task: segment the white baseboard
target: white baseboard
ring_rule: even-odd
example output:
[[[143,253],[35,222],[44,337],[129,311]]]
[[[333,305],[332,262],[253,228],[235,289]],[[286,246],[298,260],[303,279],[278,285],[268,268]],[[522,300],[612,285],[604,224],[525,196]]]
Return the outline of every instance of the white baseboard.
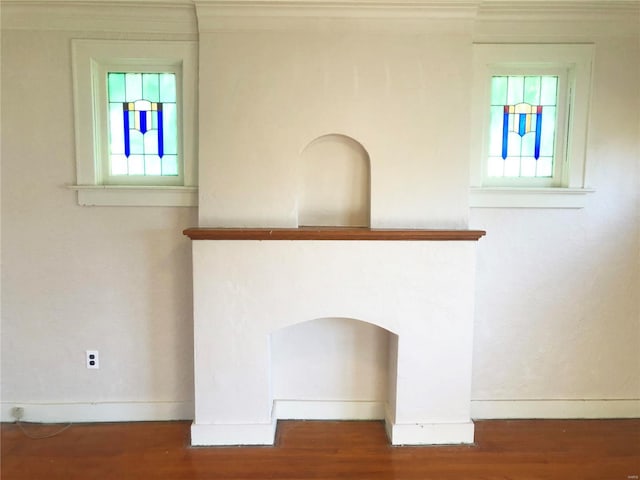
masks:
[[[631,399],[629,400],[472,400],[471,405],[471,417],[476,420],[491,419],[602,419],[625,418],[640,418],[640,399]]]
[[[474,422],[454,423],[418,424],[391,424],[387,422],[387,433],[392,445],[439,445],[472,444],[474,441]]]
[[[474,443],[474,426],[472,422],[458,423],[426,424],[394,424],[384,402],[366,401],[312,401],[278,400],[274,402],[274,412],[277,419],[335,420],[385,420],[387,435],[393,445],[425,445]]]
[[[35,403],[1,402],[0,407],[0,421],[5,422],[13,422],[12,409],[21,406],[24,410],[22,421],[41,423],[60,423],[115,422],[190,420],[194,418],[194,406],[192,402],[111,402],[89,403]]]
[[[474,443],[474,439],[475,427],[472,421],[455,423],[432,423],[428,424],[424,423],[400,424],[394,423],[395,415],[387,408],[385,420],[385,429],[390,443],[397,446],[404,445],[446,445],[469,444]]]
[[[332,420],[381,420],[385,418],[385,403],[374,401],[316,401],[294,400],[274,400],[274,416],[278,419]]]
[[[272,423],[268,424],[197,424],[194,422],[191,427],[191,446],[221,446],[244,445],[273,445],[275,440],[276,424],[275,418]]]
[[[24,407],[24,421],[43,423],[70,422],[78,423],[95,422],[194,420],[194,407],[192,402],[109,402],[87,403],[48,403],[2,402],[0,406],[0,422],[14,422],[11,412],[13,407]],[[471,405],[471,417],[478,420],[489,419],[580,419],[640,418],[640,399],[625,399],[623,400],[472,400]],[[375,420],[385,419],[385,403],[376,401],[342,402],[276,400],[274,407],[274,419],[296,419]]]

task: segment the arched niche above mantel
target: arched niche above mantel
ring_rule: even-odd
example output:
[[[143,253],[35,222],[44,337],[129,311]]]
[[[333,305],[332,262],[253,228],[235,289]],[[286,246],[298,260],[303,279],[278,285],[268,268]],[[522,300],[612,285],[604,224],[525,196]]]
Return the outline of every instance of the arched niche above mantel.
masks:
[[[365,227],[370,225],[370,161],[368,152],[359,142],[348,136],[340,134],[327,134],[319,137],[310,142],[303,150],[300,157],[300,172],[298,190],[298,226],[304,226]]]

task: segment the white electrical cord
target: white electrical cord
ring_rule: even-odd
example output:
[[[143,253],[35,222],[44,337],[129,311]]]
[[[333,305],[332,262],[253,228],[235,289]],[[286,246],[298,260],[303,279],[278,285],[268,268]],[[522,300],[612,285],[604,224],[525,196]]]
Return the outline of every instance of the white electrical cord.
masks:
[[[52,433],[43,435],[33,435],[28,432],[25,428],[20,420],[16,420],[16,425],[18,426],[25,436],[31,439],[45,439],[54,437],[60,434],[71,427],[74,423],[70,423],[58,430]]]

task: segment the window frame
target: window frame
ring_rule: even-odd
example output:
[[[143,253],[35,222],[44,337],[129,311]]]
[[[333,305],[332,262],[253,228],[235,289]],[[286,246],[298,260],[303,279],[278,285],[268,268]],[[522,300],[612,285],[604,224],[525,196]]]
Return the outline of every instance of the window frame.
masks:
[[[195,42],[185,41],[170,41],[72,40],[76,150],[77,184],[69,187],[78,191],[79,205],[190,206],[197,206],[197,183],[196,144],[197,46]],[[110,71],[134,71],[138,72],[163,71],[176,73],[176,88],[179,122],[178,133],[179,177],[143,176],[122,177],[114,181],[108,170],[109,161],[108,102],[106,74]]]
[[[471,188],[470,207],[505,207],[580,208],[585,204],[584,194],[592,192],[586,185],[586,146],[593,57],[593,44],[481,44],[473,45],[474,77],[472,90],[471,151]],[[495,75],[514,74],[557,75],[564,80],[565,88],[561,90],[559,79],[558,104],[554,160],[558,169],[553,178],[517,177],[487,177],[491,85],[491,78]]]

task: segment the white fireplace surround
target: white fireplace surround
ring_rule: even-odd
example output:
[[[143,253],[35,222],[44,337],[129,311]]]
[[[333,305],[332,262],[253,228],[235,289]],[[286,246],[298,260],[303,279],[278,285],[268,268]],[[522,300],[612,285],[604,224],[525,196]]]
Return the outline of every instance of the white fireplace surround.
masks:
[[[462,229],[468,228],[469,145],[462,134],[468,128],[468,82],[471,71],[470,35],[477,2],[235,2],[197,1],[199,64],[199,227],[186,232],[193,240],[195,410],[192,445],[272,445],[278,418],[348,419],[383,418],[392,444],[454,444],[474,442],[470,408],[476,242],[480,234],[464,235],[470,231],[376,230],[433,228]],[[374,395],[365,388],[349,388],[347,366],[356,356],[361,365],[363,349],[354,349],[340,372],[340,351],[328,356],[331,368],[317,378],[330,388],[309,388],[309,382],[292,381],[284,390],[280,367],[300,361],[289,347],[287,356],[270,350],[281,332],[323,318],[326,329],[356,321],[371,324],[375,343],[385,351],[368,370],[380,381]],[[327,371],[335,371],[341,378],[334,383]]]
[[[207,229],[191,229],[185,233],[193,238],[195,375],[195,418],[192,428],[192,445],[261,445],[273,443],[277,419],[282,417],[348,419],[384,417],[391,444],[453,444],[474,442],[474,428],[470,416],[471,371],[476,242],[471,238],[453,242],[435,232],[431,240],[376,239],[376,231],[367,229],[345,230],[369,233],[372,239],[329,239],[311,234],[301,239],[259,239],[242,233],[242,229],[218,229],[208,236]],[[376,405],[371,402],[281,401],[276,409],[271,386],[270,336],[277,330],[306,321],[329,317],[349,318],[367,322],[391,332],[389,336],[388,389],[385,405]],[[266,238],[275,231],[266,229],[261,231]],[[485,232],[473,232],[478,238]]]

